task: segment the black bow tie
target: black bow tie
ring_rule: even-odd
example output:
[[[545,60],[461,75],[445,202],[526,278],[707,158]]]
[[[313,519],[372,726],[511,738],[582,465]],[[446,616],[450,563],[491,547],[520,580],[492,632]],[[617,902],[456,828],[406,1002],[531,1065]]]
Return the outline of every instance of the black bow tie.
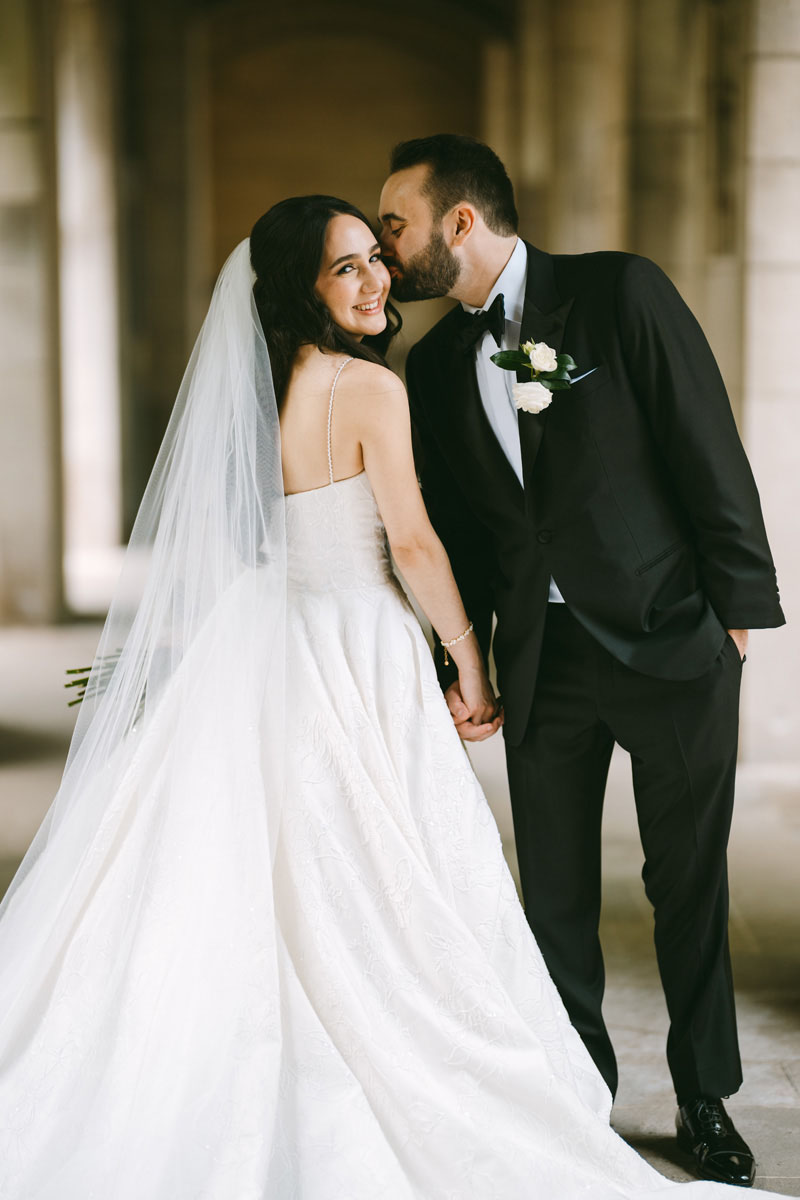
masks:
[[[502,339],[505,329],[504,299],[503,294],[498,294],[488,309],[471,314],[462,308],[457,335],[459,348],[466,351],[477,345],[483,335],[487,331],[491,333],[499,349],[502,344]]]

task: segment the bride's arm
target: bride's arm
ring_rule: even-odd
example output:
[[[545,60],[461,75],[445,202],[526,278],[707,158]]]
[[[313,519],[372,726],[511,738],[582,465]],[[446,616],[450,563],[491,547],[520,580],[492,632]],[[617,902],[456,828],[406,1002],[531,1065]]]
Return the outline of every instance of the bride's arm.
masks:
[[[408,400],[401,381],[389,371],[366,362],[350,375],[348,409],[353,415],[367,473],[381,514],[395,561],[439,638],[448,641],[460,635],[469,625],[470,616],[466,613],[444,547],[431,524],[418,486],[413,455]],[[496,701],[477,639],[473,633],[449,647],[449,653],[458,668],[461,693],[473,725],[481,726],[470,733],[487,736],[498,728],[502,718],[495,717]]]

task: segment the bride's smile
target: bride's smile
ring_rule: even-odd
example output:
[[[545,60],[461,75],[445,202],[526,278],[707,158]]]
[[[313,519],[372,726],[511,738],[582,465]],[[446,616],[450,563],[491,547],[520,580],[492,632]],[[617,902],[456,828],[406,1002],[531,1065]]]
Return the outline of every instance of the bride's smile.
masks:
[[[322,264],[316,285],[316,292],[339,327],[357,339],[382,332],[386,325],[385,304],[390,285],[389,273],[381,258],[380,248],[372,232],[364,222],[349,214],[339,214],[330,221],[326,235]]]

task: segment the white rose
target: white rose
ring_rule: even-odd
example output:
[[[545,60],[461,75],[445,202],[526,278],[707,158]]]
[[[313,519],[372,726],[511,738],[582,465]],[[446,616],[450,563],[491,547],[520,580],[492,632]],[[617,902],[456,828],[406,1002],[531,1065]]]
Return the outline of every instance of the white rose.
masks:
[[[518,382],[514,383],[512,387],[513,398],[517,409],[536,414],[542,411],[551,404],[552,392],[541,383],[536,381],[522,383]]]
[[[535,370],[548,372],[557,370],[557,358],[555,350],[542,341],[538,343],[527,343],[525,348],[530,358],[532,364]],[[527,348],[532,346],[532,350]]]

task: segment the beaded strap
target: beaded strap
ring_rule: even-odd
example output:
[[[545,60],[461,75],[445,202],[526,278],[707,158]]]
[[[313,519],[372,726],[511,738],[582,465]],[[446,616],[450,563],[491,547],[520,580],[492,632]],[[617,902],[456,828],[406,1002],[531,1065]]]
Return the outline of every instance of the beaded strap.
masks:
[[[332,432],[332,416],[334,395],[337,382],[342,370],[347,366],[350,361],[353,361],[352,357],[347,357],[340,365],[336,373],[331,387],[328,416],[327,433],[327,447],[329,471],[329,480],[330,484],[334,484],[334,476],[333,472],[331,440]]]

